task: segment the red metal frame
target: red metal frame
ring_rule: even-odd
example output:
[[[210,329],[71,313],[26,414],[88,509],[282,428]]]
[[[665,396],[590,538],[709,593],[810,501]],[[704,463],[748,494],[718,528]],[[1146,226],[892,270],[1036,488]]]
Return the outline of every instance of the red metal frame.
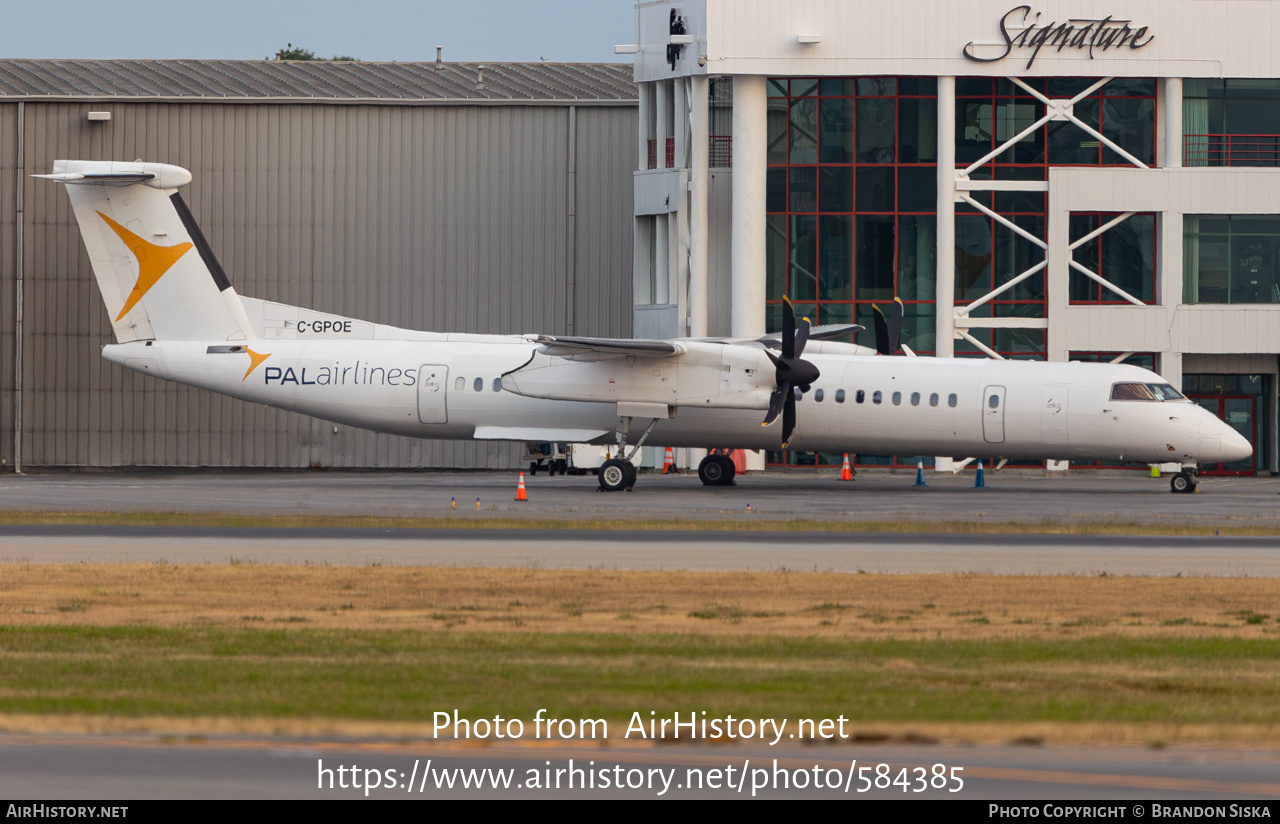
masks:
[[[1280,166],[1280,134],[1186,134],[1184,138],[1184,166],[1202,165],[1214,167],[1231,166],[1258,166],[1271,167]]]
[[[666,168],[675,168],[675,141],[674,137],[668,137],[666,140],[666,146],[665,150],[666,154],[665,160],[666,164]]]
[[[656,154],[656,139],[648,139],[647,144],[647,169],[654,169],[657,167]]]

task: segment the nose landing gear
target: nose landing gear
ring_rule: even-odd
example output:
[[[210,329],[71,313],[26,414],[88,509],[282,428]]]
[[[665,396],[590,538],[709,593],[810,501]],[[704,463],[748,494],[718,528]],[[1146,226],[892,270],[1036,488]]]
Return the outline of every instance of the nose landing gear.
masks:
[[[599,470],[599,482],[601,491],[611,492],[624,490],[629,491],[634,487],[637,477],[637,471],[634,465],[627,460],[615,458],[605,461]]]
[[[1196,492],[1198,483],[1197,470],[1193,467],[1188,467],[1179,472],[1172,477],[1170,483],[1172,493],[1179,493],[1192,494]]]

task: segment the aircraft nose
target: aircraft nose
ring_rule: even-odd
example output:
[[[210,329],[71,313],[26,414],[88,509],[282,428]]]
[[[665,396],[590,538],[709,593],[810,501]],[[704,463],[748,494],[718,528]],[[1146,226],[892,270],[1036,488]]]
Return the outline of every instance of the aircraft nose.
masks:
[[[1232,462],[1247,459],[1253,454],[1253,448],[1247,439],[1233,429],[1227,428],[1221,437],[1224,462]]]

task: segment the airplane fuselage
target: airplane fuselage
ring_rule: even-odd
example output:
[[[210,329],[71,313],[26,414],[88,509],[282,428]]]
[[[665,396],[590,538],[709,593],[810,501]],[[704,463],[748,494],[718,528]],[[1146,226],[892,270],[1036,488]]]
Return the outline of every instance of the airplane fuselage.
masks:
[[[808,354],[822,376],[797,404],[797,427],[788,449],[839,453],[982,456],[1016,459],[1095,460],[1189,464],[1236,460],[1251,453],[1248,444],[1214,416],[1188,400],[1154,401],[1112,400],[1112,386],[1120,382],[1164,383],[1157,374],[1127,365]],[[618,403],[608,400],[609,386],[633,386],[641,369],[645,380],[656,381],[677,359],[619,358],[583,365],[603,387],[598,401],[554,400],[513,393],[539,349],[538,342],[519,336],[438,335],[436,340],[282,340],[249,342],[141,341],[105,346],[104,357],[134,370],[246,400],[381,432],[431,439],[537,440],[532,431],[578,432],[577,440],[609,444],[621,428]],[[762,410],[679,406],[672,418],[658,420],[647,443],[654,446],[780,449],[779,426],[761,427]]]

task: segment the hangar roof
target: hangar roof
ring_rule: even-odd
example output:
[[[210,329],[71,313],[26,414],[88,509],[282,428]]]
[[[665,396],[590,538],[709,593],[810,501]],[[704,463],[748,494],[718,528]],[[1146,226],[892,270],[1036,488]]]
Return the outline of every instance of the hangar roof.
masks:
[[[251,102],[255,101],[431,103],[440,102],[499,103],[580,102],[596,104],[634,104],[637,96],[630,63],[481,63],[437,62],[394,63],[345,61],[124,60],[40,60],[0,59],[0,100],[155,99],[208,102]]]

